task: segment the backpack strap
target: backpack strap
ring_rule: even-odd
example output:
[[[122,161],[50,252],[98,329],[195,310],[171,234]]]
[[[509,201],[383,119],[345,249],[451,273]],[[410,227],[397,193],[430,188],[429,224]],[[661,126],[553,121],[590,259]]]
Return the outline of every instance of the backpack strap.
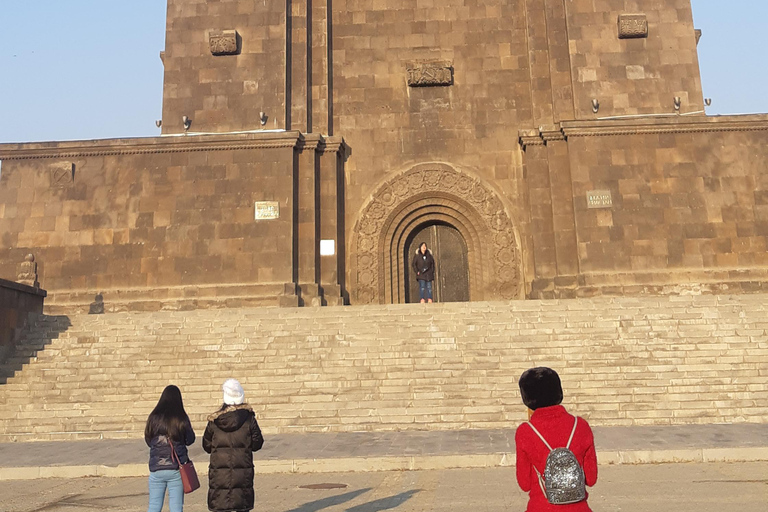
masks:
[[[537,475],[537,479],[542,493],[545,497],[547,496],[545,487],[544,485],[543,476],[532,462],[531,464]],[[527,421],[526,422],[533,431],[544,443],[551,453],[552,449],[549,443],[545,439],[531,423]]]
[[[527,421],[526,424],[530,425],[529,426],[538,437],[542,440],[549,450],[551,452],[553,449],[539,431],[533,426],[531,422]]]
[[[570,446],[573,439],[577,427],[578,421],[578,417],[575,417],[574,425],[567,444],[565,448],[570,449]]]

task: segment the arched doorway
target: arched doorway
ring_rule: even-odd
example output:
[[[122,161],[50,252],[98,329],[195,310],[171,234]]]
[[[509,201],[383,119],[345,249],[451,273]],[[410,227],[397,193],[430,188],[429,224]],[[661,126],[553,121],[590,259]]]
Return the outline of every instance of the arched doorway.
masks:
[[[428,163],[419,165],[390,177],[378,186],[360,210],[353,232],[350,264],[353,304],[402,303],[407,301],[411,284],[408,279],[410,260],[406,261],[405,254],[416,252],[410,246],[415,238],[414,234],[429,226],[447,225],[458,231],[466,247],[469,287],[469,300],[504,300],[525,298],[521,272],[521,257],[517,233],[500,195],[481,179],[442,163]]]
[[[460,232],[448,223],[436,222],[418,227],[408,238],[405,245],[404,262],[406,281],[406,302],[419,302],[419,288],[416,277],[413,273],[411,263],[421,243],[425,242],[435,258],[435,265],[434,296],[436,302],[464,302],[469,301],[469,270],[467,244]]]

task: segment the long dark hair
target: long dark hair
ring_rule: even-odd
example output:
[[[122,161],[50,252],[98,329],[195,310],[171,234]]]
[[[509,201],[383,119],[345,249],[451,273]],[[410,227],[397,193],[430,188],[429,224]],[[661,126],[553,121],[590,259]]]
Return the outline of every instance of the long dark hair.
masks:
[[[178,387],[174,385],[169,385],[164,390],[156,406],[147,419],[145,430],[145,439],[150,440],[160,435],[165,435],[178,442],[183,442],[187,424],[189,424],[189,419],[187,414],[184,410],[181,393]]]

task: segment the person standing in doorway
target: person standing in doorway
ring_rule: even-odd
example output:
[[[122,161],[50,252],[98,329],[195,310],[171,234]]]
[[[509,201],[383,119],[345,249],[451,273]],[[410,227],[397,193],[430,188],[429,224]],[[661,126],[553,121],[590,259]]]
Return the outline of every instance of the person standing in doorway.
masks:
[[[419,285],[420,303],[433,303],[433,285],[435,269],[435,261],[425,242],[421,242],[412,262],[412,267]]]

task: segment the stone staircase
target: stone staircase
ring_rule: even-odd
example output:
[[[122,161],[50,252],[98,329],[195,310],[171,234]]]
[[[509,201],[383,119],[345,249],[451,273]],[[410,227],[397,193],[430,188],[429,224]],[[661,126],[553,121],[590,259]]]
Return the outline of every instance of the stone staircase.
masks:
[[[511,427],[525,418],[516,382],[524,369],[543,364],[557,369],[564,383],[566,406],[596,425],[648,425],[768,422],[768,296],[764,295],[587,299],[488,303],[311,308],[271,308],[170,311],[41,317],[16,348],[16,355],[4,367],[8,380],[0,388],[0,441],[140,437],[146,419],[166,384],[178,384],[197,432],[203,431],[206,415],[220,406],[220,384],[228,377],[240,378],[265,432],[474,429]]]

